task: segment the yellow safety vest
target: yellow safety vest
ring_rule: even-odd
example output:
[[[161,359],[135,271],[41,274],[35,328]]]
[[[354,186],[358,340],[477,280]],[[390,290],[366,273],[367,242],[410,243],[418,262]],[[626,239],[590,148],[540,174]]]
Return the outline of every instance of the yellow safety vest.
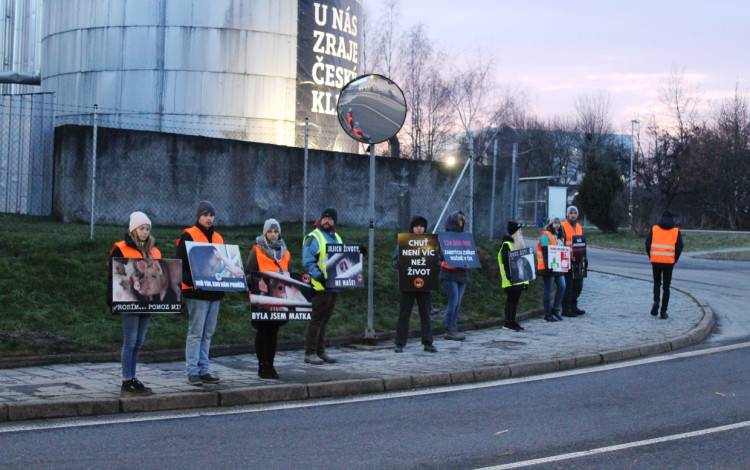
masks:
[[[502,246],[507,244],[509,247],[509,251],[513,251],[513,243],[506,241],[501,246],[501,248],[498,254],[498,260],[502,282],[501,286],[504,288],[509,287],[513,285],[518,285],[529,284],[529,281],[526,281],[518,283],[512,283],[510,279],[507,278],[502,258]]]
[[[317,240],[319,247],[317,266],[323,274],[326,279],[327,277],[326,267],[327,257],[326,249],[327,243],[326,238],[319,229],[316,229],[307,235],[303,241],[303,245],[308,236],[312,236]],[[321,291],[325,289],[325,286],[321,283],[314,279],[310,279],[314,290]],[[336,239],[337,243],[342,244],[343,242],[337,233],[333,232]]]

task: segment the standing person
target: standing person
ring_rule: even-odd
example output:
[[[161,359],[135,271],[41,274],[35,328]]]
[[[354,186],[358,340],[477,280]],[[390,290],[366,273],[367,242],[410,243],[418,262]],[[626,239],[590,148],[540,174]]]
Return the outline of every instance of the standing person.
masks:
[[[683,249],[683,242],[679,228],[675,225],[672,213],[667,210],[662,215],[658,224],[653,226],[647,236],[645,242],[646,251],[650,258],[654,282],[653,291],[653,303],[651,315],[656,316],[659,310],[660,294],[660,287],[663,286],[663,294],[661,302],[660,319],[668,319],[667,311],[670,295],[670,289],[673,269],[679,258]]]
[[[316,223],[316,228],[305,237],[303,241],[302,261],[305,270],[312,278],[313,289],[311,302],[312,306],[311,319],[307,326],[305,341],[305,351],[304,362],[315,365],[323,364],[323,362],[336,363],[338,360],[325,353],[326,328],[334,309],[339,289],[327,287],[325,283],[327,278],[326,265],[327,260],[326,245],[330,243],[343,244],[342,238],[336,232],[337,210],[331,206],[322,211],[320,219]]]
[[[544,286],[543,300],[544,310],[544,319],[549,322],[562,321],[562,317],[560,311],[562,299],[566,288],[564,273],[559,271],[554,271],[547,265],[548,259],[547,253],[550,246],[565,246],[565,233],[559,217],[555,217],[542,233],[537,246],[537,269],[543,278]],[[556,285],[554,304],[550,305],[551,290],[553,281]]]
[[[572,236],[583,235],[582,226],[577,222],[578,218],[578,210],[576,206],[572,205],[567,208],[566,215],[566,220],[561,223],[565,234],[565,245],[571,248],[571,269],[565,273],[565,278],[566,288],[563,300],[563,311],[562,315],[568,317],[575,317],[587,313],[578,307],[578,300],[583,288],[583,277],[574,278],[573,273],[581,263],[587,263],[587,260],[581,260],[577,259],[573,251],[572,240]]]
[[[211,339],[214,333],[218,316],[220,301],[224,296],[224,292],[218,291],[209,291],[193,288],[193,280],[190,268],[186,245],[188,241],[206,243],[223,244],[223,237],[214,229],[215,213],[214,206],[208,201],[203,200],[198,204],[196,212],[196,223],[191,227],[184,229],[181,238],[177,241],[176,257],[182,260],[182,296],[187,299],[189,321],[185,352],[186,364],[187,383],[194,386],[201,386],[205,384],[216,384],[220,382],[219,377],[211,374],[209,368],[209,354]]]
[[[447,340],[464,341],[465,335],[459,333],[457,327],[459,312],[462,298],[467,284],[469,280],[469,268],[454,268],[448,267],[444,259],[441,265],[443,269],[441,269],[440,277],[445,288],[448,304],[445,313],[445,320],[446,330],[444,338]],[[462,211],[454,211],[447,217],[445,228],[445,232],[463,232],[466,218]]]
[[[522,226],[521,222],[509,221],[507,226],[508,234],[504,236],[501,248],[498,254],[498,260],[502,282],[502,287],[506,295],[505,312],[505,318],[503,329],[519,332],[525,329],[516,321],[518,304],[522,291],[528,288],[529,281],[519,282],[512,282],[509,259],[509,252],[525,248],[523,236]]]
[[[250,251],[245,267],[246,283],[251,284],[252,273],[270,271],[282,273],[289,271],[290,254],[281,235],[279,222],[272,218],[264,221],[263,233],[255,239],[256,244]],[[251,324],[257,331],[255,339],[255,349],[259,364],[258,377],[278,380],[279,376],[274,367],[274,362],[277,346],[278,330],[288,321],[274,320],[252,320]]]
[[[400,354],[407,342],[408,336],[409,323],[414,302],[416,300],[418,307],[420,317],[421,329],[421,338],[424,350],[427,352],[436,353],[437,349],[433,344],[433,340],[430,313],[431,315],[431,291],[401,291],[399,313],[397,324],[394,351]],[[425,217],[418,215],[412,217],[410,224],[410,233],[420,235],[425,233],[428,223]],[[397,246],[392,259],[392,267],[398,269],[399,247]]]
[[[123,332],[123,343],[121,351],[122,382],[121,389],[121,396],[147,396],[151,394],[151,388],[146,387],[136,378],[136,369],[140,351],[144,342],[151,316],[150,314],[137,314],[121,313]],[[160,250],[155,247],[155,240],[151,234],[151,222],[145,213],[137,211],[130,214],[129,225],[129,230],[122,241],[116,242],[110,252],[110,261],[107,265],[112,266],[112,258],[150,258],[157,259],[161,258]],[[108,284],[108,300],[112,302],[112,274],[110,269],[110,278]]]

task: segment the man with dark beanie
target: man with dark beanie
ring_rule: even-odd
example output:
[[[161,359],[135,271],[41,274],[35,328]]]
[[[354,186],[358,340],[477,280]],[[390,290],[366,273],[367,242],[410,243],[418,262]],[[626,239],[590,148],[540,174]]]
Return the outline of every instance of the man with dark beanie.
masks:
[[[337,210],[331,206],[322,211],[320,219],[315,223],[316,228],[303,239],[302,260],[305,271],[312,277],[313,292],[311,301],[312,305],[311,319],[307,326],[305,341],[305,351],[304,362],[316,365],[326,363],[334,363],[338,361],[325,352],[326,332],[327,323],[331,318],[338,294],[341,290],[326,286],[327,275],[326,270],[327,255],[326,248],[327,243],[342,244],[342,240],[336,231]]]
[[[673,269],[680,256],[683,249],[683,242],[679,228],[675,225],[673,214],[667,210],[662,215],[658,224],[653,226],[647,236],[645,242],[646,251],[652,264],[653,282],[653,304],[650,315],[656,316],[658,312],[661,319],[668,319],[667,311],[670,295],[670,289]],[[662,289],[661,308],[659,312],[660,300],[660,288]]]
[[[187,304],[189,316],[189,326],[185,348],[187,383],[194,386],[201,386],[205,383],[210,384],[219,383],[220,379],[209,372],[209,352],[211,340],[217,321],[220,301],[224,296],[224,292],[218,291],[207,291],[193,288],[193,281],[185,242],[197,242],[223,244],[223,237],[214,229],[215,211],[214,207],[208,200],[199,202],[196,212],[196,222],[194,226],[184,229],[181,238],[177,241],[176,257],[182,260],[182,296],[187,299]]]

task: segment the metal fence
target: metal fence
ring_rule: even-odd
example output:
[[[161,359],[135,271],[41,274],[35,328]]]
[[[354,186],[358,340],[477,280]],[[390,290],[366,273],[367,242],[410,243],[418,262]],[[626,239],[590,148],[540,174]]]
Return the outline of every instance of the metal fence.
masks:
[[[50,93],[36,93],[32,94],[10,95],[0,95],[0,175],[0,212],[34,215],[50,215],[52,205],[52,163],[54,143],[54,95]]]
[[[41,184],[47,209],[62,220],[114,225],[123,224],[131,210],[143,210],[159,225],[182,225],[193,222],[195,205],[201,199],[211,200],[217,208],[218,223],[231,226],[257,224],[270,217],[289,222],[305,221],[310,224],[318,217],[322,208],[332,205],[339,209],[339,224],[365,227],[369,226],[369,158],[362,145],[360,154],[350,154],[246,141],[247,135],[268,132],[272,126],[242,131],[235,119],[219,117],[158,117],[112,110],[74,109],[67,108],[56,113],[66,115],[57,121],[53,166],[51,142],[47,160],[47,179]],[[440,163],[384,158],[376,158],[375,228],[404,228],[412,214],[423,214],[434,225],[441,214],[461,210],[468,213],[473,201],[474,215],[470,229],[484,236],[500,236],[509,213],[510,159],[500,156],[494,185],[492,167],[475,165],[473,193],[468,172],[460,179],[461,165],[449,168]],[[33,140],[14,128],[9,130],[13,140]],[[453,191],[453,196],[446,208],[446,202]],[[50,173],[54,165],[54,184]],[[386,149],[377,146],[378,154]]]

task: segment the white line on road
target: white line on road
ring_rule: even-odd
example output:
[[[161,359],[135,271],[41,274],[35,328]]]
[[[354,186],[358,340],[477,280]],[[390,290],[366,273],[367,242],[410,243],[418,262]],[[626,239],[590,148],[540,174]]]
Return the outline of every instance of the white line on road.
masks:
[[[601,454],[639,447],[673,441],[695,437],[749,427],[750,421],[745,421],[737,423],[711,428],[656,438],[609,446],[588,450],[529,460],[482,468],[476,470],[499,470],[519,468],[549,463]]]
[[[729,351],[750,347],[750,341],[726,346],[645,358],[617,363],[557,372],[534,376],[502,379],[480,383],[466,384],[360,396],[255,405],[249,405],[198,411],[194,410],[159,412],[144,414],[123,416],[119,415],[109,415],[105,417],[87,418],[79,418],[19,424],[0,424],[0,434],[15,432],[55,429],[168,420],[251,413],[356,403],[463,391],[484,388],[496,387],[601,372],[635,366]]]

